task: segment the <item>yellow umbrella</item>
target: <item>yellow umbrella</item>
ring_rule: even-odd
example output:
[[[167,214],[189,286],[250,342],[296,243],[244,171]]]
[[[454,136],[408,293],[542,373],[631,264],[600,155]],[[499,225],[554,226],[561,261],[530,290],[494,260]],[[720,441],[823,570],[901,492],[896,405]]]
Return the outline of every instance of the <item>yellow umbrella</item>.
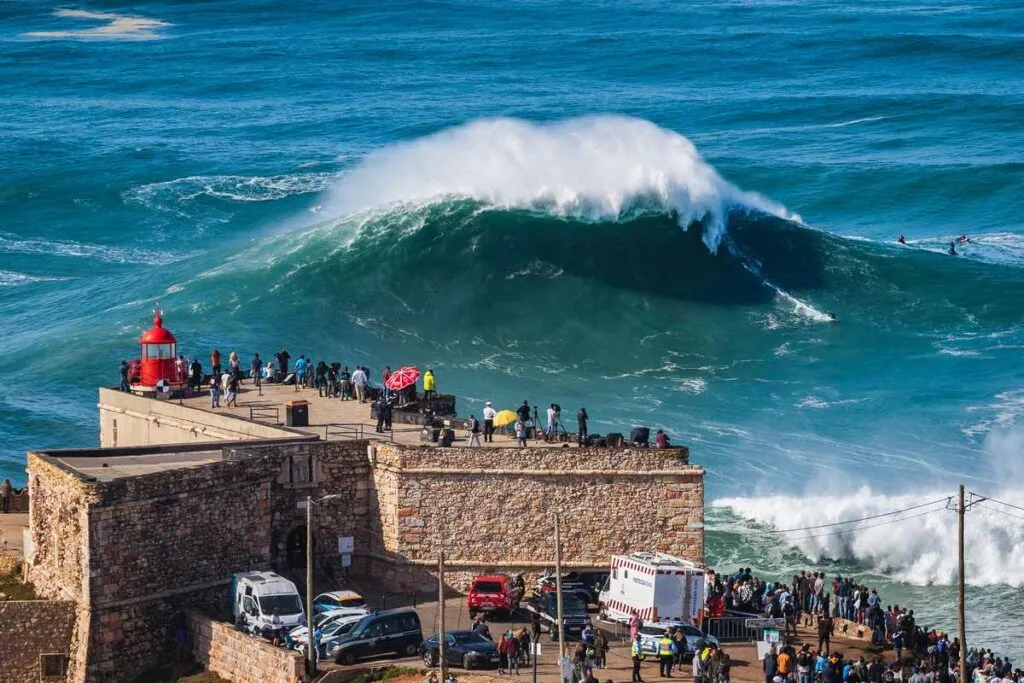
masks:
[[[508,410],[502,410],[495,415],[494,422],[495,427],[503,427],[516,421],[518,417],[514,411]]]

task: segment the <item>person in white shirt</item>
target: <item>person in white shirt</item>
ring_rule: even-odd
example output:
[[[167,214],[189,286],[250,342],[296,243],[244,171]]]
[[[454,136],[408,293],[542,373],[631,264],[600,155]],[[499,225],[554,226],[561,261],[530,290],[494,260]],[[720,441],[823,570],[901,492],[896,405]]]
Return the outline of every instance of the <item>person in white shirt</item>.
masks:
[[[549,437],[554,436],[556,427],[556,419],[557,413],[555,409],[555,404],[552,403],[547,410],[547,433]]]
[[[483,410],[484,426],[484,442],[493,442],[494,426],[494,420],[497,412],[494,410],[490,401],[487,401]]]
[[[357,397],[360,403],[365,403],[365,393],[368,379],[366,374],[361,366],[357,366],[356,371],[352,373],[352,383],[355,387]]]

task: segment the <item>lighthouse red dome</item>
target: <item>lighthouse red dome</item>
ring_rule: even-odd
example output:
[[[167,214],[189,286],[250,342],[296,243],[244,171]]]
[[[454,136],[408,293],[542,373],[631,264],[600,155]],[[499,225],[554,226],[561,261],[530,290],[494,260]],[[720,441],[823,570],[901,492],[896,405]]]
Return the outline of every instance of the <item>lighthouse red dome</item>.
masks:
[[[143,344],[167,344],[176,343],[176,338],[170,331],[163,327],[162,311],[157,310],[154,315],[153,327],[146,332],[140,337],[139,342]]]
[[[162,380],[171,385],[180,386],[184,384],[185,379],[183,370],[176,362],[176,338],[170,331],[163,327],[162,313],[158,307],[154,312],[153,327],[144,333],[139,339],[141,350],[139,382],[143,390],[154,387]]]

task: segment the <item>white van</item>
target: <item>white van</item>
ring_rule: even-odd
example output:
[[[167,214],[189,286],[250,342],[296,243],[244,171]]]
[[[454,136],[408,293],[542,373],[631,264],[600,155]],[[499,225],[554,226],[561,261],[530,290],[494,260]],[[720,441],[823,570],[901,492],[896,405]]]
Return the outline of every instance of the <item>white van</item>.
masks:
[[[244,615],[245,630],[257,634],[272,627],[272,620],[275,612],[279,618],[283,634],[296,626],[305,623],[305,615],[300,596],[296,586],[293,582],[273,572],[265,571],[254,571],[234,574],[232,584],[233,614],[236,625],[240,623],[240,615]]]

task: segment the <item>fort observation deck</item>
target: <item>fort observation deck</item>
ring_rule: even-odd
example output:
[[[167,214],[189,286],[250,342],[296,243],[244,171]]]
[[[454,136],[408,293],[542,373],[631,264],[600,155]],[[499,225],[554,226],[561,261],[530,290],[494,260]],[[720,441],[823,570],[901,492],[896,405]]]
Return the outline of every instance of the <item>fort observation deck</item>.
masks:
[[[376,433],[376,418],[371,417],[371,402],[361,403],[356,400],[343,401],[336,398],[321,397],[316,390],[280,384],[264,384],[260,390],[251,384],[243,384],[236,407],[227,408],[222,397],[221,407],[211,409],[209,393],[182,399],[148,399],[165,404],[169,409],[177,405],[279,431],[275,436],[284,437],[306,434],[314,435],[325,441],[366,439],[386,441],[409,446],[422,446],[421,426],[398,421],[397,411],[392,431]],[[307,427],[285,427],[286,404],[294,400],[308,401],[309,418]],[[460,417],[451,421],[455,434],[454,447],[469,446],[469,435],[463,424],[470,412],[460,409]],[[507,448],[516,446],[515,436],[508,429],[498,428],[493,441],[482,443],[485,448]],[[546,442],[542,439],[529,439],[530,448],[547,448],[576,447],[575,440]],[[117,392],[101,389],[101,403],[116,399]],[[682,446],[672,446],[686,458],[689,450]],[[619,430],[628,436],[631,425],[622,424]],[[103,445],[117,445],[104,438]]]

